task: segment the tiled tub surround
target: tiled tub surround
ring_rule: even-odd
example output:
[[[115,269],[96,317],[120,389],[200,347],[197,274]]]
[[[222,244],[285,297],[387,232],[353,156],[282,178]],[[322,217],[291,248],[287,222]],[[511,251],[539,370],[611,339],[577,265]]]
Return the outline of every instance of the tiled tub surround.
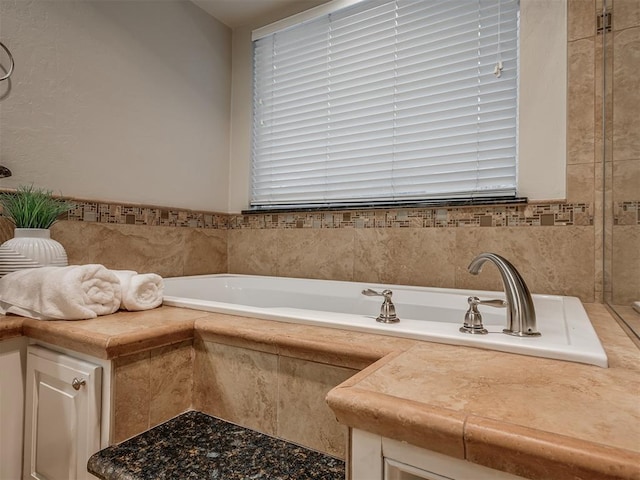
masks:
[[[43,322],[13,317],[0,317],[0,339],[21,334],[102,358],[114,358],[114,375],[141,394],[119,403],[118,397],[126,393],[115,379],[113,432],[142,410],[139,432],[121,432],[124,436],[142,432],[163,416],[186,407],[178,402],[167,408],[159,406],[175,395],[189,396],[189,376],[193,378],[194,401],[204,389],[221,398],[223,414],[244,415],[258,405],[281,425],[280,432],[313,448],[327,444],[319,426],[335,415],[345,424],[533,479],[587,479],[640,478],[640,407],[636,401],[640,385],[639,352],[601,305],[585,306],[611,360],[609,369],[551,360],[365,334],[164,307],[147,312],[117,314],[88,321],[68,322]],[[189,369],[186,357],[190,338],[194,338],[194,370],[176,379],[176,371]],[[165,382],[164,395],[153,394],[152,384]],[[260,422],[255,415],[237,422],[249,427]],[[329,389],[330,412],[322,400]],[[335,388],[330,387],[360,370]],[[161,412],[150,421],[152,411]],[[522,413],[514,417],[514,408]]]
[[[514,263],[526,279],[533,292],[576,296],[586,303],[602,300],[601,267],[593,223],[597,220],[589,204],[552,204],[484,207],[445,208],[278,214],[229,215],[87,202],[81,202],[69,218],[52,226],[52,237],[64,245],[71,264],[101,263],[110,268],[154,272],[166,277],[212,273],[236,273],[414,285],[462,289],[498,290],[502,286],[497,271],[489,267],[479,276],[468,275],[466,268],[470,260],[484,250],[501,254]],[[617,251],[636,252],[640,220],[638,201],[617,204],[612,247]],[[616,256],[610,271],[616,287],[615,303],[626,303],[640,294],[640,278],[633,267],[638,259]],[[0,242],[13,237],[13,224],[0,216]],[[91,215],[82,214],[86,207]]]
[[[240,273],[444,287],[495,290],[501,287],[498,273],[490,268],[475,278],[466,272],[467,263],[481,251],[493,251],[508,258],[519,268],[534,292],[577,296],[588,303],[599,299],[596,265],[592,206],[583,203],[480,207],[433,208],[285,214],[228,215],[84,202],[65,220],[53,225],[51,236],[65,246],[71,264],[101,263],[109,268],[156,272],[166,277],[210,273]],[[0,223],[0,241],[12,237],[12,226],[5,218]],[[86,207],[91,215],[83,213]]]

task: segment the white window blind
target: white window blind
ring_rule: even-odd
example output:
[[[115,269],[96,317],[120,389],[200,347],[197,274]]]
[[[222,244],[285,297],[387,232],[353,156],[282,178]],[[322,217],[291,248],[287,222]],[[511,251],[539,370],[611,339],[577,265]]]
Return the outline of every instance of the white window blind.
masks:
[[[369,0],[260,38],[254,42],[254,115],[252,157],[252,208],[349,205],[396,202],[416,202],[433,199],[515,196],[517,159],[518,24],[519,0]]]

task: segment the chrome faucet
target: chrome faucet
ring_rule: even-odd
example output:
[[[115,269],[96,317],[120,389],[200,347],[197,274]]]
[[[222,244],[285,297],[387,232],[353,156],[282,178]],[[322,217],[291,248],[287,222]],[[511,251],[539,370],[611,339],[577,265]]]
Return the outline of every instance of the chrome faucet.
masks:
[[[481,304],[496,306],[507,306],[507,328],[502,331],[508,335],[521,336],[540,336],[541,334],[537,331],[536,316],[532,298],[529,290],[521,275],[513,265],[501,256],[493,253],[481,253],[472,260],[468,267],[470,273],[476,275],[480,272],[484,263],[488,260],[497,267],[501,276],[506,298],[506,305],[488,301],[477,302]]]

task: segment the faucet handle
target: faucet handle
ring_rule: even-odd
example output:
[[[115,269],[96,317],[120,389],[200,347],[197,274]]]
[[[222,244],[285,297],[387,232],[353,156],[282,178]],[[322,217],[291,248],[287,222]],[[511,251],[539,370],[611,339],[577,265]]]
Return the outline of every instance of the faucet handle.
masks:
[[[392,296],[392,291],[387,289],[383,290],[382,292],[378,292],[370,288],[361,291],[362,294],[366,296],[383,296],[386,300],[390,301]]]
[[[392,291],[387,289],[383,290],[382,292],[378,292],[374,290],[369,288],[369,289],[362,290],[362,294],[366,296],[381,296],[385,298],[381,307],[380,315],[376,319],[376,321],[382,323],[396,323],[400,321],[400,320],[397,316],[394,304],[391,300],[392,295]]]
[[[505,308],[509,305],[505,300],[497,299],[485,300],[481,300],[477,297],[473,296],[469,296],[468,301],[469,305],[475,305],[473,306],[481,305],[485,305],[500,308]]]

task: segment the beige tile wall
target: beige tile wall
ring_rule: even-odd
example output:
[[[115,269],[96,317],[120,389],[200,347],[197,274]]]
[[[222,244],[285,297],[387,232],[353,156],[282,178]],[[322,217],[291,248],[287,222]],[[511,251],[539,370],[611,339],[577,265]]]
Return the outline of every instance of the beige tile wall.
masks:
[[[113,409],[111,443],[119,443],[192,408],[240,425],[342,458],[346,456],[347,428],[338,423],[324,400],[328,391],[355,374],[359,370],[276,354],[273,345],[262,345],[263,351],[206,341],[197,336],[193,342],[188,341],[114,359],[112,391]]]
[[[478,277],[471,276],[465,269],[473,257],[484,251],[491,251],[505,256],[519,269],[533,292],[579,296],[585,302],[594,302],[594,228],[589,226],[540,227],[503,227],[363,229],[333,229],[233,230],[228,231],[230,272],[381,283],[409,284],[450,288],[501,289],[501,282],[496,269],[487,266]],[[256,245],[269,245],[256,254]]]
[[[347,428],[338,423],[324,400],[328,391],[356,373],[353,369],[279,355],[273,351],[260,351],[226,345],[195,339],[195,373],[194,408],[217,417],[345,459],[347,436]]]
[[[113,362],[112,398],[113,404],[111,436],[111,443],[120,442],[168,420],[191,408],[193,395],[193,352],[191,340],[137,354],[116,358]]]
[[[203,341],[195,339],[195,380],[194,405],[196,409],[224,419],[275,436],[277,429],[277,408],[276,401],[278,389],[277,384],[278,358],[275,354]]]
[[[227,271],[227,232],[223,229],[214,229],[162,226],[131,225],[78,221],[60,221],[53,225],[51,232],[52,238],[60,242],[65,248],[70,265],[78,264],[99,263],[109,268],[135,270],[141,273],[153,272],[166,277],[212,273],[223,273]],[[0,244],[13,236],[13,225],[7,220],[0,217]]]
[[[486,226],[363,228],[260,228],[222,229],[135,225],[74,221],[61,221],[52,226],[52,237],[64,244],[70,264],[101,263],[111,269],[132,269],[141,272],[154,272],[166,277],[226,272],[384,283],[409,284],[450,288],[476,288],[494,290],[502,288],[499,278],[494,268],[487,268],[477,277],[472,277],[465,268],[474,256],[484,251],[491,251],[505,256],[518,267],[534,292],[577,296],[588,303],[598,299],[594,226],[581,224],[546,226]],[[4,218],[0,223],[0,241],[12,237],[12,227]],[[574,221],[581,214],[572,213]]]
[[[618,305],[628,305],[632,302],[640,300],[640,117],[640,79],[638,75],[640,71],[640,3],[636,0],[615,0],[613,4],[613,31],[609,38],[611,46],[611,78],[610,85],[612,102],[611,109],[611,150],[607,160],[611,162],[606,180],[610,182],[611,190],[610,200],[614,213],[610,232],[610,259],[608,275],[611,302]]]
[[[611,271],[612,302],[617,305],[628,305],[632,302],[640,300],[640,226],[628,226],[620,225],[613,228],[613,237],[612,241],[613,249],[617,254],[613,256]]]

